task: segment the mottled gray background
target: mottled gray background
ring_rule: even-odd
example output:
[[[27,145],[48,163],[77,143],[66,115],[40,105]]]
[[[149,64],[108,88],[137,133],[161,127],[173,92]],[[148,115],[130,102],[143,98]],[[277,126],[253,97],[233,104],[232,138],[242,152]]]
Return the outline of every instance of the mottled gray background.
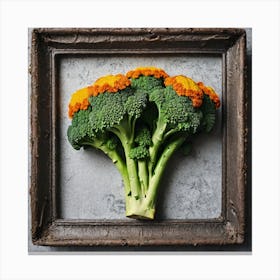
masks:
[[[107,158],[102,153],[92,150],[82,151],[76,151],[71,148],[66,139],[65,131],[70,122],[67,116],[67,106],[70,96],[74,91],[91,83],[100,76],[112,73],[124,72],[140,65],[152,65],[164,68],[171,76],[181,73],[191,77],[197,81],[202,80],[206,84],[214,87],[221,97],[221,59],[217,57],[197,56],[183,56],[153,57],[124,57],[116,59],[110,58],[66,58],[61,61],[60,76],[61,127],[60,136],[62,141],[60,157],[61,161],[60,203],[61,207],[60,216],[64,218],[103,219],[125,219],[124,214],[123,189],[121,178],[118,172]],[[199,137],[195,140],[193,150],[187,158],[179,154],[172,158],[162,183],[158,206],[159,218],[189,219],[196,218],[209,218],[218,217],[221,211],[221,118],[219,109],[219,119],[213,132],[206,137]],[[32,244],[30,231],[31,225],[30,208],[29,213],[29,228],[28,249],[29,253],[65,251],[71,251],[75,249],[71,247],[58,248],[54,247],[36,246]],[[252,46],[252,30],[247,28],[247,57],[251,62]],[[29,79],[29,93],[30,91],[30,77]]]
[[[114,165],[102,152],[91,150],[74,150],[67,141],[67,129],[71,121],[67,116],[68,104],[72,93],[78,89],[91,84],[98,78],[107,74],[124,73],[141,65],[146,66],[154,66],[162,68],[170,75],[184,74],[192,78],[196,81],[202,81],[207,85],[214,87],[221,97],[222,89],[222,57],[177,55],[173,56],[146,57],[142,56],[100,57],[90,57],[82,58],[74,57],[62,58],[60,65],[59,77],[60,109],[61,114],[60,119],[61,126],[60,137],[61,179],[59,187],[61,194],[60,204],[61,208],[60,217],[70,219],[123,219],[132,220],[125,217],[124,192],[121,177]],[[167,168],[166,175],[162,183],[161,190],[162,194],[159,201],[159,210],[157,217],[171,219],[215,218],[219,216],[221,211],[221,122],[219,113],[219,120],[214,130],[211,134],[198,137],[194,142],[193,152],[187,157],[180,155],[174,157]]]

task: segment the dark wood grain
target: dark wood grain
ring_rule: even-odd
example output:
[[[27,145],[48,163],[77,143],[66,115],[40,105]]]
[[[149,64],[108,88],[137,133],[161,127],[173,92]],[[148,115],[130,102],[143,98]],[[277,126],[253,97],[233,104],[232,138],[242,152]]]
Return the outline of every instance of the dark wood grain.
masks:
[[[242,29],[195,29],[175,28],[99,29],[34,29],[32,35],[31,69],[32,83],[30,119],[31,183],[30,187],[32,226],[32,238],[33,244],[51,246],[91,246],[95,247],[106,246],[110,248],[117,246],[125,247],[135,246],[139,247],[170,246],[183,248],[187,245],[214,245],[243,244],[245,233],[245,196],[247,185],[248,168],[247,161],[248,133],[246,79],[245,51],[246,47],[246,32]],[[115,220],[104,221],[100,220],[62,220],[57,218],[57,210],[59,206],[56,199],[59,177],[58,158],[57,158],[59,122],[57,110],[57,60],[64,55],[113,55],[117,56],[123,54],[177,54],[175,53],[221,55],[223,63],[223,135],[222,200],[222,214],[219,219],[199,220],[182,220],[140,221],[130,222]]]

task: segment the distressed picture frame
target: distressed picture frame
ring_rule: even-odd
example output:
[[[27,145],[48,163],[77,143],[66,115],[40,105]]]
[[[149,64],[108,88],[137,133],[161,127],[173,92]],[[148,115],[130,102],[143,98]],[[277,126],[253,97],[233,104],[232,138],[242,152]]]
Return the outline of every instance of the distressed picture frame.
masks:
[[[32,241],[34,245],[54,246],[86,246],[96,248],[127,248],[154,249],[159,248],[184,249],[196,246],[220,246],[225,249],[229,246],[242,246],[248,238],[246,228],[249,219],[246,208],[246,196],[250,171],[248,167],[248,141],[249,137],[248,110],[248,95],[246,83],[246,33],[244,29],[220,29],[154,28],[92,29],[84,28],[52,29],[45,28],[32,30],[31,58],[30,133],[30,189],[31,229]],[[74,54],[82,56],[95,55],[104,55],[116,56],[127,53],[132,54],[204,54],[220,56],[222,60],[222,89],[223,93],[222,108],[222,210],[219,218],[209,219],[136,221],[130,222],[115,220],[72,220],[62,219],[58,217],[59,202],[57,198],[60,174],[58,153],[59,143],[59,124],[57,100],[58,92],[58,61],[64,55]]]

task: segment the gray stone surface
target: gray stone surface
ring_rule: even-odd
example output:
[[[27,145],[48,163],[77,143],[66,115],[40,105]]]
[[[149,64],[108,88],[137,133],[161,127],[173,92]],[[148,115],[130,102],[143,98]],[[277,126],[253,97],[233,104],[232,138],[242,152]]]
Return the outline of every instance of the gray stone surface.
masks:
[[[91,84],[99,77],[108,74],[125,73],[129,70],[139,66],[154,66],[162,68],[170,75],[184,74],[192,78],[196,81],[202,81],[207,85],[214,87],[221,97],[222,72],[221,57],[176,55],[178,56],[154,57],[136,56],[106,57],[91,57],[83,58],[71,57],[62,59],[60,67],[60,83],[59,87],[60,97],[60,120],[61,126],[60,137],[61,179],[59,188],[61,192],[60,201],[62,218],[77,219],[125,219],[124,191],[120,174],[108,158],[101,152],[89,149],[76,151],[68,143],[66,132],[70,122],[67,116],[68,105],[71,94],[80,88]],[[190,156],[186,157],[178,154],[173,158],[169,165],[161,187],[161,193],[158,205],[159,218],[175,219],[214,218],[219,216],[221,211],[221,123],[220,114],[217,125],[211,134],[195,138],[193,151]]]

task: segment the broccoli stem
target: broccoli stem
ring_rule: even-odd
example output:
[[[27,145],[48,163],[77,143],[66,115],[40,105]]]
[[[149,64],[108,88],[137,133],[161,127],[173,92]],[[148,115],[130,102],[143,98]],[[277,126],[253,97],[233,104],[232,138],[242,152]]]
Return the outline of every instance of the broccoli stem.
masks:
[[[165,141],[171,136],[180,131],[178,130],[180,129],[174,128],[172,129],[171,129],[167,132],[165,133],[163,137],[163,141]]]
[[[134,133],[134,127],[131,127],[131,122],[135,127],[135,122],[132,122],[126,118],[122,120],[121,124],[111,129],[111,133],[112,131],[120,140],[122,144],[124,150],[126,162],[127,171],[130,183],[130,187],[131,195],[137,199],[139,199],[141,195],[141,189],[138,174],[137,162],[129,157],[130,152],[133,145],[134,135],[133,131]]]
[[[158,162],[154,170],[154,173],[150,180],[149,186],[146,197],[149,202],[149,206],[154,209],[156,202],[156,198],[160,182],[166,168],[167,164],[169,160],[175,152],[182,144],[185,140],[186,137],[180,136],[182,137],[177,138],[167,145],[164,150],[158,161]]]
[[[154,219],[155,212],[155,208],[152,208],[148,205],[150,204],[148,200],[145,198],[139,199],[137,200],[131,197],[132,198],[127,199],[126,202],[126,216],[131,218],[140,219]]]
[[[148,184],[149,180],[147,164],[146,160],[139,160],[138,163],[138,172],[141,188],[142,193],[142,197],[145,197],[148,189]]]
[[[132,197],[126,201],[126,214],[128,217],[140,219],[154,219],[155,212],[156,200],[157,195],[161,179],[163,175],[169,160],[175,152],[182,144],[185,140],[187,138],[182,136],[177,138],[168,144],[163,151],[161,155],[155,168],[153,176],[149,180],[148,188],[144,196],[137,200]],[[143,169],[139,167],[139,174],[144,172],[144,164]],[[140,177],[144,175],[144,174],[138,176]],[[138,164],[141,162],[139,160]]]
[[[159,118],[157,122],[157,127],[152,137],[152,143],[153,143],[149,150],[150,155],[149,172],[149,177],[153,176],[154,171],[156,163],[157,163],[158,156],[158,152],[161,146],[165,144],[167,139],[178,131],[178,129],[177,128],[171,129],[167,131],[167,126],[166,121],[162,118],[161,117],[159,112]]]
[[[149,176],[150,178],[153,174],[155,165],[156,165],[158,155],[158,151],[160,147],[163,143],[164,134],[167,126],[166,122],[160,117],[160,112],[159,114],[158,120],[157,122],[156,129],[153,134],[152,139],[152,145],[149,149],[150,157],[149,168],[148,166],[149,172]]]
[[[141,189],[139,180],[138,175],[137,165],[135,161],[129,157],[129,152],[130,152],[129,148],[125,148],[126,162],[128,175],[130,183],[131,191],[132,196],[136,198],[137,199],[139,199],[141,195]]]

